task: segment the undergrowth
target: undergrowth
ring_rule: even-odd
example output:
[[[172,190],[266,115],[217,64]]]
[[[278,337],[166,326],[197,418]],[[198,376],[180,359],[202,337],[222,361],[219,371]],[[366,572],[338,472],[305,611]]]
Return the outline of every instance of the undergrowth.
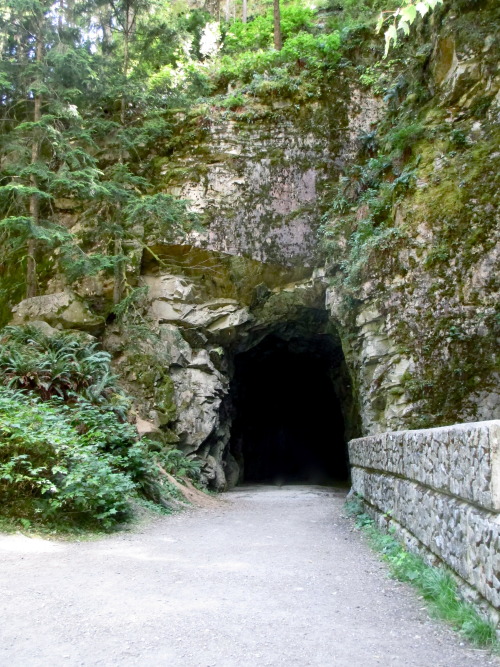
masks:
[[[109,355],[80,336],[68,333],[46,334],[33,326],[5,328],[0,334],[0,530],[18,529],[33,530],[48,529],[54,532],[77,532],[82,529],[108,530],[131,517],[131,498],[146,498],[167,510],[180,506],[179,492],[166,476],[198,480],[200,471],[198,462],[186,458],[180,450],[162,448],[139,437],[135,427],[125,419],[131,401],[118,386],[116,376],[111,373]]]
[[[480,616],[474,607],[462,599],[458,591],[457,585],[449,572],[444,569],[427,565],[422,558],[406,550],[391,531],[384,533],[375,526],[375,522],[365,511],[361,498],[357,497],[346,503],[346,513],[355,518],[357,527],[363,531],[372,547],[388,565],[392,576],[400,581],[411,584],[421,595],[428,604],[431,613],[447,622],[474,645],[489,648],[496,652],[500,651],[500,643],[497,638],[494,624]]]

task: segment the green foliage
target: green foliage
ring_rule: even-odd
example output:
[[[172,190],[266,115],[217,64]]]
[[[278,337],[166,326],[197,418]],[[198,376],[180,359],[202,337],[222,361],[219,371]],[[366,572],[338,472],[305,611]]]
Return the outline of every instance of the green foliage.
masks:
[[[449,572],[443,568],[432,567],[426,564],[422,558],[406,550],[391,532],[385,533],[376,528],[373,519],[365,513],[363,499],[357,495],[346,504],[346,510],[349,516],[356,517],[356,525],[366,534],[371,545],[388,564],[392,575],[399,580],[410,584],[416,588],[429,605],[431,612],[449,623],[473,644],[498,650],[500,646],[496,636],[496,629],[494,624],[480,616],[474,607],[463,600],[458,591],[456,583]]]
[[[182,203],[176,208],[182,219],[172,219],[175,203],[164,195],[157,195],[152,184],[137,165],[138,159],[153,147],[172,138],[172,119],[165,111],[209,92],[208,77],[197,64],[187,46],[198,38],[208,16],[195,10],[184,16],[183,10],[137,2],[59,6],[56,10],[43,0],[33,0],[29,7],[19,0],[7,0],[0,16],[0,51],[1,118],[0,161],[0,244],[4,260],[36,270],[40,279],[62,268],[70,282],[102,271],[123,274],[127,260],[114,240],[141,236],[142,226],[135,226],[122,211],[126,205],[134,222],[141,214],[160,224],[162,236],[181,234],[190,219]],[[84,229],[76,234],[58,223],[60,201],[79,212]],[[32,270],[27,272],[28,294],[37,293]],[[7,291],[12,277],[2,272],[0,289]],[[123,15],[130,10],[134,25],[126,29]],[[168,69],[172,77],[168,85],[164,75]],[[175,230],[167,230],[169,222],[175,225]],[[60,246],[60,253],[48,252]]]
[[[171,240],[177,236],[182,235],[198,223],[198,216],[188,210],[188,202],[163,193],[132,198],[124,209],[124,212],[128,219],[130,225],[143,224],[147,236],[153,235],[158,238]]]
[[[214,69],[215,79],[219,88],[225,88],[229,82],[235,81],[239,84],[250,84],[251,88],[244,88],[242,92],[263,97],[285,92],[285,96],[291,96],[294,87],[299,89],[305,82],[306,76],[300,81],[292,81],[296,77],[300,77],[302,71],[307,71],[319,79],[322,71],[335,66],[339,59],[340,35],[337,31],[331,32],[319,31],[316,25],[315,12],[311,9],[293,1],[282,6],[281,17],[281,25],[283,40],[283,48],[277,52],[273,47],[273,13],[271,8],[264,14],[255,16],[245,24],[238,20],[227,27],[223,40],[220,58],[216,61]],[[232,108],[241,105],[228,101],[227,108]]]
[[[412,123],[407,125],[406,124],[388,133],[387,137],[387,141],[392,149],[393,150],[401,151],[401,152],[410,147],[417,141],[423,137],[425,133],[425,127],[420,123]]]
[[[245,99],[241,92],[235,93],[237,94],[227,96],[222,100],[221,105],[224,108],[231,110],[244,106],[246,100]]]
[[[375,26],[378,12],[392,8],[396,9],[397,3],[393,0],[329,0],[325,8],[328,12],[328,24],[331,29],[337,29],[342,30],[343,36],[347,46],[349,41],[357,42],[355,37],[356,33],[361,34],[364,29],[368,28],[372,31]]]
[[[233,22],[228,26],[224,36],[223,45],[223,51],[231,54],[254,50],[270,48],[273,44],[273,11],[271,7],[265,14],[256,16],[245,24],[240,19]],[[281,28],[284,42],[302,31],[312,30],[314,26],[314,11],[298,2],[284,4],[281,9]]]
[[[172,449],[157,454],[157,460],[165,470],[165,471],[175,477],[186,477],[195,481],[199,480],[200,476],[201,466],[199,461],[186,457],[182,451],[176,449]]]
[[[127,497],[134,489],[134,482],[120,469],[124,466],[121,458],[107,451],[105,438],[96,438],[94,429],[81,434],[74,422],[83,424],[69,407],[56,403],[44,403],[38,398],[0,386],[0,496],[4,516],[19,517],[31,521],[43,520],[47,521],[92,522],[107,528],[126,516],[128,510]]]
[[[392,251],[394,247],[406,238],[406,234],[398,228],[382,226],[374,226],[372,220],[367,219],[360,221],[357,228],[351,235],[348,242],[349,252],[347,259],[343,262],[342,267],[346,275],[345,284],[347,288],[358,286],[366,275],[367,264],[372,257],[376,257],[379,262],[383,262]]]
[[[60,267],[69,282],[73,283],[84,276],[95,276],[101,272],[110,275],[116,266],[117,261],[117,257],[113,255],[107,255],[100,253],[87,254],[82,248],[71,241],[62,245],[60,249],[59,261]]]
[[[422,18],[444,0],[407,0],[405,4],[394,11],[385,11],[380,14],[377,26],[377,32],[379,32],[387,21],[390,23],[384,33],[385,41],[385,48],[384,57],[387,57],[390,48],[398,43],[398,39],[402,33],[407,37],[410,32],[410,28],[419,14]]]
[[[343,287],[354,296],[362,282],[377,268],[381,273],[392,270],[390,259],[396,249],[402,245],[407,237],[407,232],[401,227],[394,225],[391,214],[394,206],[414,185],[416,178],[413,168],[396,166],[392,157],[377,151],[378,139],[375,134],[359,137],[360,152],[375,157],[367,157],[358,164],[351,166],[339,180],[338,184],[330,193],[328,204],[319,233],[330,262],[338,267]]]
[[[220,62],[217,75],[220,81],[239,81],[250,84],[256,75],[265,75],[272,78],[278,70],[286,71],[288,77],[299,72],[304,68],[317,73],[324,69],[334,66],[339,60],[340,35],[336,32],[335,33],[315,35],[305,32],[301,32],[285,41],[281,51],[276,51],[272,49],[247,51],[229,56],[223,55]]]
[[[1,332],[0,345],[0,381],[9,388],[33,391],[46,400],[57,397],[66,401],[74,399],[78,395],[97,403],[118,400],[119,392],[116,385],[116,377],[110,371],[110,354],[99,349],[98,343],[83,345],[81,339],[69,333],[60,333],[49,337],[33,325],[24,327],[7,327]]]
[[[46,525],[67,529],[82,525],[110,528],[130,515],[129,497],[139,493],[162,506],[171,508],[171,498],[178,498],[178,491],[164,479],[163,470],[177,478],[200,479],[200,464],[175,449],[169,450],[139,438],[136,429],[125,420],[131,402],[117,385],[117,377],[110,371],[110,355],[99,349],[97,343],[88,343],[82,335],[63,332],[48,336],[33,325],[6,327],[0,334],[0,409],[0,500],[3,518],[21,522],[24,527]]]

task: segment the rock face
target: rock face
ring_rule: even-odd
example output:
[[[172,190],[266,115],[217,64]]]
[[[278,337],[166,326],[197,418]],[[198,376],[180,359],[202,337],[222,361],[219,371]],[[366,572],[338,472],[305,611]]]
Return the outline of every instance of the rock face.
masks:
[[[379,519],[384,516],[401,532],[414,548],[419,545],[447,565],[469,586],[481,595],[495,611],[492,616],[497,623],[500,618],[500,468],[500,421],[490,421],[431,429],[387,433],[350,441],[349,448],[352,471],[353,490],[360,495]]]
[[[335,82],[336,90],[330,90],[328,102],[315,102],[298,108],[290,101],[260,107],[261,119],[256,123],[253,118],[239,118],[234,113],[230,119],[213,117],[205,122],[205,131],[195,152],[189,150],[163,163],[159,161],[160,177],[168,191],[191,201],[194,210],[203,215],[207,223],[207,232],[192,235],[193,244],[212,250],[249,257],[264,262],[289,266],[317,263],[316,233],[320,215],[319,206],[323,192],[352,154],[357,134],[370,131],[377,118],[381,102],[350,87],[347,79],[339,78]]]
[[[250,276],[246,291],[237,298],[223,297],[231,283],[233,259],[219,256],[219,260],[227,263],[219,265],[218,284],[208,284],[199,278],[161,273],[147,273],[141,277],[141,285],[148,287],[144,316],[150,330],[150,338],[140,342],[140,350],[132,351],[126,328],[110,329],[104,339],[105,346],[117,355],[116,367],[124,378],[136,400],[134,409],[138,415],[138,425],[155,433],[164,433],[165,442],[174,442],[188,454],[194,454],[204,460],[204,478],[214,488],[219,489],[236,484],[240,477],[239,465],[228,448],[232,417],[229,390],[235,355],[251,348],[268,335],[274,334],[285,339],[318,334],[327,329],[327,319],[324,307],[324,287],[320,278],[315,277],[289,282],[294,273],[260,265],[250,260],[239,260],[239,273]],[[336,339],[333,345],[337,345],[341,359],[340,341]],[[252,281],[257,283],[253,289],[248,289]],[[350,398],[346,396],[343,400],[347,404]]]
[[[204,231],[193,233],[189,243],[174,245],[159,237],[143,239],[152,252],[132,248],[128,265],[128,283],[148,290],[140,311],[142,334],[136,336],[137,323],[109,323],[102,338],[135,397],[137,415],[161,430],[167,443],[176,443],[190,453],[214,457],[220,467],[226,461],[231,417],[227,399],[235,355],[258,344],[267,334],[315,336],[319,327],[342,350],[344,371],[332,380],[343,403],[350,435],[365,434],[499,417],[498,311],[500,255],[497,180],[500,167],[497,124],[500,116],[499,77],[489,16],[481,16],[473,39],[461,18],[449,13],[430,40],[429,65],[421,76],[433,99],[423,107],[409,93],[391,108],[369,89],[357,89],[344,74],[338,76],[327,94],[297,109],[289,100],[272,100],[242,112],[195,113],[181,121],[196,129],[196,140],[166,156],[150,156],[158,188],[187,198],[206,223]],[[53,293],[24,301],[15,308],[13,323],[38,320],[60,328],[79,328],[99,334],[104,327],[103,318],[92,313],[91,304],[103,314],[110,313],[111,280],[92,276],[69,291],[58,278],[51,281]],[[371,170],[372,141],[389,145],[384,156],[397,171],[376,185]],[[399,152],[390,153],[395,131],[400,139],[409,128],[415,138]],[[321,260],[316,231],[322,221],[325,240]],[[405,164],[415,145],[419,160]],[[332,201],[329,192],[336,188],[343,196]],[[419,123],[409,122],[410,114],[418,114]],[[385,201],[376,188],[391,194]]]
[[[43,321],[50,325],[65,329],[77,329],[94,333],[102,332],[104,328],[104,319],[92,313],[86,304],[73,293],[68,291],[33,297],[23,301],[13,309],[12,324],[16,325],[34,321]]]
[[[433,101],[424,108],[417,106],[411,120],[406,111],[415,103],[411,94],[400,98],[401,110],[389,109],[391,127],[386,119],[378,128],[384,156],[397,162],[394,182],[375,185],[376,160],[360,159],[356,169],[344,171],[344,183],[340,189],[351,208],[342,210],[342,197],[335,200],[342,213],[333,213],[327,231],[329,255],[327,263],[327,304],[333,320],[344,340],[348,364],[355,381],[364,433],[494,419],[500,417],[500,399],[498,341],[498,304],[500,293],[500,231],[498,173],[500,168],[499,136],[500,102],[500,76],[491,20],[498,17],[498,4],[486,2],[476,18],[474,37],[469,29],[472,13],[457,16],[454,9],[440,18],[439,33],[429,37],[429,89]],[[403,149],[394,141],[402,132],[416,133]],[[390,211],[381,223],[378,211],[386,206]],[[359,176],[371,184],[365,193]],[[416,160],[408,164],[405,154],[413,153]],[[410,179],[402,188],[396,181]]]

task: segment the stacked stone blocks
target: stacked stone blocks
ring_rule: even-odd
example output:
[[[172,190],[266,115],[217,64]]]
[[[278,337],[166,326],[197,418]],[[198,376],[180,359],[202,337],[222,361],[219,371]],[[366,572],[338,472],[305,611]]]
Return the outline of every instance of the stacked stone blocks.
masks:
[[[446,564],[467,584],[474,589],[496,610],[500,610],[500,420],[429,429],[385,433],[350,441],[349,445],[353,490],[361,496],[373,511],[387,516],[416,539],[418,543]]]

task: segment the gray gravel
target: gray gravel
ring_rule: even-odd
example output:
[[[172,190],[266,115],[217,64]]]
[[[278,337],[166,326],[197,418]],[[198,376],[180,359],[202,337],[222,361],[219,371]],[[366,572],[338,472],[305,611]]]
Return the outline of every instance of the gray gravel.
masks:
[[[171,667],[342,666],[402,665],[424,667],[470,667],[500,664],[486,652],[473,649],[440,623],[431,620],[417,596],[404,585],[388,579],[386,570],[342,513],[345,491],[313,487],[244,487],[226,495],[219,508],[192,511],[158,519],[134,531],[92,542],[68,543],[30,539],[21,535],[0,535],[0,666],[71,665],[163,665]]]

